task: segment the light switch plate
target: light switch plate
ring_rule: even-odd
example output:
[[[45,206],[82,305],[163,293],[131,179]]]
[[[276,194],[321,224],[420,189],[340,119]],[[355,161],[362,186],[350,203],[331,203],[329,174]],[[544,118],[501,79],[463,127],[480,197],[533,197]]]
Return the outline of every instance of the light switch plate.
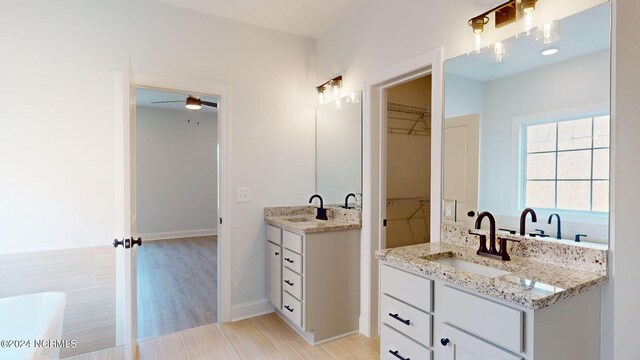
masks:
[[[251,188],[237,188],[236,191],[236,202],[250,202],[251,200]]]
[[[451,221],[455,222],[456,221],[457,205],[457,201],[455,200],[449,200],[445,199],[444,201],[443,199],[443,219],[447,221]]]

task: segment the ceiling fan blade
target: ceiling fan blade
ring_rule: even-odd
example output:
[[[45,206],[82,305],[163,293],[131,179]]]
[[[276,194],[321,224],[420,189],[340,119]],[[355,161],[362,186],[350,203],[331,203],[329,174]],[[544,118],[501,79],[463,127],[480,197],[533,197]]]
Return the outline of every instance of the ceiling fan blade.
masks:
[[[211,107],[216,107],[217,109],[218,105],[218,104],[214,102],[204,101],[200,100],[202,101],[200,101],[202,105],[210,106]]]
[[[178,100],[180,101],[161,101],[151,102],[151,104],[169,103],[183,103],[186,101],[182,100]]]

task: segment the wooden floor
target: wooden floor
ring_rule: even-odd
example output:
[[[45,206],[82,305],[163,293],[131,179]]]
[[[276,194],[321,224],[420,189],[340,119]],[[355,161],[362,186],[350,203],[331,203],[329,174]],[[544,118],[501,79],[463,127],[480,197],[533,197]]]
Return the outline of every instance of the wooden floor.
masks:
[[[196,237],[145,242],[137,252],[137,299],[138,321],[138,339],[146,339],[168,334],[187,329],[215,323],[217,319],[217,236],[212,236]]]
[[[274,313],[233,323],[213,324],[187,330],[139,342],[139,360],[192,360],[209,359],[213,360],[228,359],[244,360],[251,359],[296,360],[300,359],[317,360],[323,359],[332,360],[354,359],[358,360],[379,359],[379,339],[372,339],[359,335],[353,335],[328,343],[312,347]],[[123,360],[122,347],[69,358],[75,360]]]

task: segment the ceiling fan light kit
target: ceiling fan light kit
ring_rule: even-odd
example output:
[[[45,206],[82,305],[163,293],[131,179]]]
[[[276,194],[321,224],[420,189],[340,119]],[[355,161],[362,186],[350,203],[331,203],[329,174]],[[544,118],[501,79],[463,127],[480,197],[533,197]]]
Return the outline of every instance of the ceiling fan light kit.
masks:
[[[197,110],[201,109],[202,105],[200,100],[190,96],[186,98],[186,108],[192,110]]]
[[[186,100],[168,101],[159,101],[151,102],[151,104],[173,103],[177,103],[184,102],[187,109],[192,110],[200,110],[203,105],[216,108],[218,107],[218,104],[214,102],[206,101],[200,99],[189,95]]]

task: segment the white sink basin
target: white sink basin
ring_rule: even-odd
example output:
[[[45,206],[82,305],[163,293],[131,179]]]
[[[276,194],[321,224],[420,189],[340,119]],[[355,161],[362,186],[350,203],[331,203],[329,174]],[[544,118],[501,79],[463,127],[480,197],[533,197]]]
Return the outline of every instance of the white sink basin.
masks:
[[[478,264],[463,260],[451,257],[429,260],[437,263],[451,267],[464,271],[473,273],[492,278],[497,277],[504,275],[509,274],[509,272]]]

